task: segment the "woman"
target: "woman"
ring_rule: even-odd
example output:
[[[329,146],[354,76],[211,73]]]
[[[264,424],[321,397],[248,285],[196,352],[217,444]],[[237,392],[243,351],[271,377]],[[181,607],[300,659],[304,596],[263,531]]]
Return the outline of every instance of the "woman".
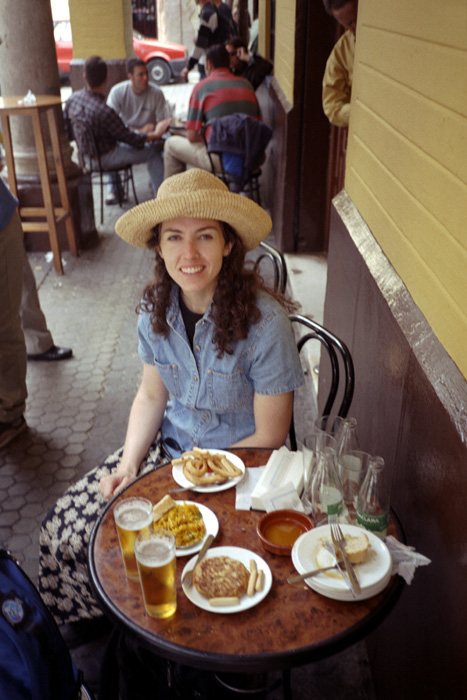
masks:
[[[123,215],[116,224],[117,234],[131,244],[156,250],[155,282],[145,289],[138,311],[139,354],[143,361],[143,378],[131,409],[124,447],[68,490],[45,519],[41,533],[39,589],[59,624],[101,615],[88,583],[86,552],[91,530],[105,501],[166,456],[175,456],[196,446],[222,449],[231,446],[280,447],[286,440],[292,413],[293,391],[304,382],[290,322],[283,306],[268,292],[255,271],[245,269],[245,252],[256,247],[271,230],[271,218],[254,202],[231,192],[218,178],[205,171],[193,169],[169,178],[160,186],[157,199],[142,203]]]

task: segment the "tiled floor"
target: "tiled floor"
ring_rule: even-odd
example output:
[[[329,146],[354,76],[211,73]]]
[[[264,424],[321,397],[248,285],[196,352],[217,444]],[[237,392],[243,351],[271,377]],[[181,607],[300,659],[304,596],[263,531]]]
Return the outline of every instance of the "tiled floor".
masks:
[[[6,448],[0,450],[0,544],[12,550],[33,580],[37,578],[38,534],[41,521],[58,496],[73,482],[123,443],[129,408],[140,379],[141,365],[137,352],[135,307],[143,287],[151,275],[152,264],[151,253],[127,245],[114,234],[114,224],[121,212],[118,206],[106,207],[104,225],[99,228],[99,245],[75,258],[64,252],[65,274],[57,277],[50,262],[42,252],[29,255],[38,283],[41,304],[56,344],[73,347],[73,359],[56,363],[29,363],[27,381],[29,394],[26,412],[28,430]],[[356,645],[344,653],[309,667],[294,670],[292,677],[295,700],[330,698],[334,697],[372,699],[371,679],[363,645]],[[292,280],[299,278],[307,284],[318,279],[319,292],[314,293],[315,306],[310,308],[310,294],[303,295],[305,311],[320,320],[325,285],[325,260],[302,256],[288,261],[293,290],[301,287]],[[73,649],[73,655],[94,689],[103,647],[102,640]],[[142,200],[149,197],[148,180],[144,165],[136,169],[138,192]]]

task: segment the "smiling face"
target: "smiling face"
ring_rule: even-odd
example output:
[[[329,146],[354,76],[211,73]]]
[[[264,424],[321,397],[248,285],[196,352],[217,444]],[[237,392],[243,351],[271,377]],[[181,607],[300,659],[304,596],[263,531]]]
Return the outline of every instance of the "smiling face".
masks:
[[[144,65],[136,65],[133,70],[133,72],[128,74],[128,77],[131,83],[132,88],[135,94],[141,94],[148,88],[148,84],[149,80],[147,67]]]
[[[218,276],[222,266],[223,260],[230,252],[232,248],[232,243],[226,243],[223,234],[220,223],[214,220],[180,217],[162,223],[161,227],[159,248],[157,252],[164,261],[166,269],[171,278],[181,288],[183,301],[190,310],[197,313],[204,313],[211,302],[216,289]]]

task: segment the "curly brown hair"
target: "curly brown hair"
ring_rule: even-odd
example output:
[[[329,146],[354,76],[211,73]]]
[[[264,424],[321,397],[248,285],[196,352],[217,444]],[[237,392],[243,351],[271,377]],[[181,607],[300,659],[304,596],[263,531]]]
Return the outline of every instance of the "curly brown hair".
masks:
[[[214,342],[217,349],[217,355],[220,359],[224,353],[232,354],[234,341],[247,338],[250,326],[260,321],[261,313],[256,303],[258,291],[264,290],[275,298],[289,311],[295,308],[294,304],[278,293],[267,286],[254,263],[250,267],[245,264],[246,249],[240,237],[229,224],[219,221],[226,244],[233,242],[230,254],[224,258],[221,270],[219,274],[211,312],[211,317],[215,325]],[[148,248],[156,250],[155,281],[145,288],[142,300],[137,307],[137,313],[146,312],[150,313],[151,326],[154,333],[167,337],[170,331],[166,318],[166,313],[170,303],[170,296],[174,282],[167,272],[164,261],[158,253],[160,241],[160,224],[153,228],[153,235],[147,242]]]

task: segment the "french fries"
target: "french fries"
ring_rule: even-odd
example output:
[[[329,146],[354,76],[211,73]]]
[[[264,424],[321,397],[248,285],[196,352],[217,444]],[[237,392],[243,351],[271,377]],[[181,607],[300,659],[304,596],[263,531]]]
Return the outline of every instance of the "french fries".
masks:
[[[209,451],[196,447],[191,451],[184,452],[181,457],[172,461],[172,465],[182,465],[183,473],[186,479],[196,485],[205,485],[225,482],[227,479],[242,475],[242,471],[228,460],[224,454],[211,454]]]

